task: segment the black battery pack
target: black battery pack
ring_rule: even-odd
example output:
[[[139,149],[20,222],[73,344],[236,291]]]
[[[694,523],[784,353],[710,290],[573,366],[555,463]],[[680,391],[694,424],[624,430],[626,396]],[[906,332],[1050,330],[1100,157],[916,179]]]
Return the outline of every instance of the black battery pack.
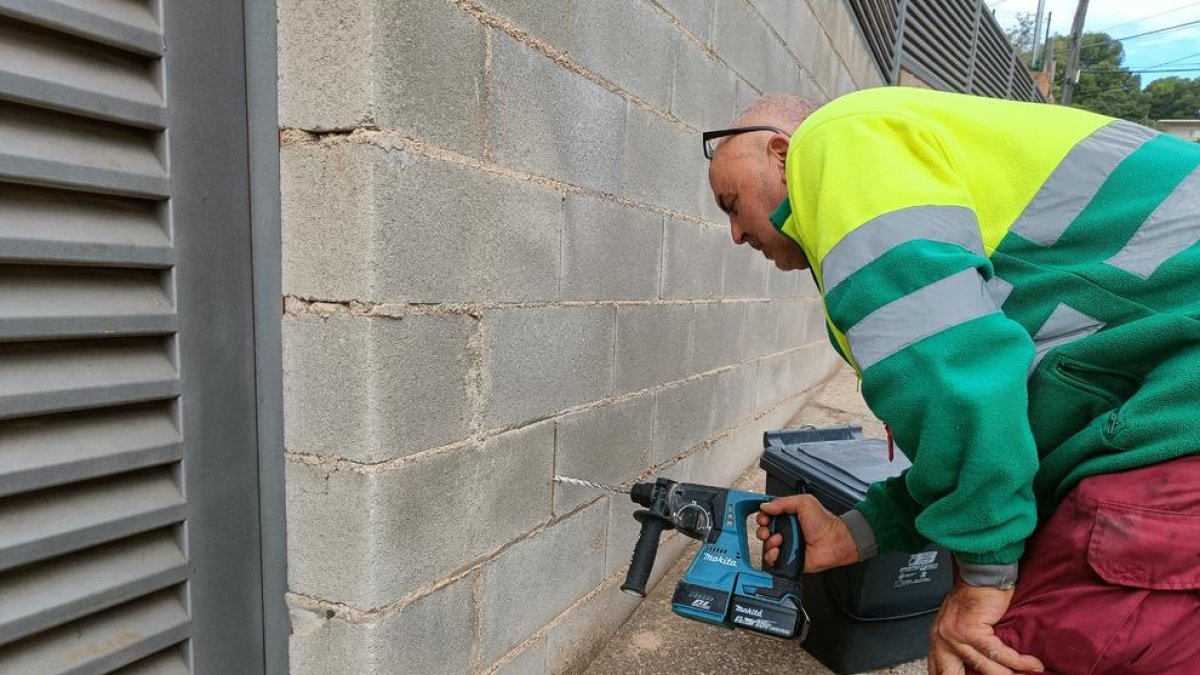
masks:
[[[882,555],[854,565],[803,576],[804,604],[812,622],[804,648],[833,671],[845,675],[889,666],[924,657],[929,651],[928,631],[943,598],[951,590],[953,577],[949,552],[936,546],[915,553]],[[778,496],[809,492],[834,514],[843,514],[864,498],[870,484],[900,473],[911,464],[899,454],[890,462],[886,442],[864,438],[860,427],[845,426],[774,431],[764,434],[764,452],[760,464],[767,474],[767,494]]]

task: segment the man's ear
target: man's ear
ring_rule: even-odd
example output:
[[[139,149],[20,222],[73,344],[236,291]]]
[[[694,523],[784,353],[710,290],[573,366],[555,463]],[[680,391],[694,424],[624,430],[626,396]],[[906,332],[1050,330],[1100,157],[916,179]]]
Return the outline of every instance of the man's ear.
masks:
[[[771,163],[778,165],[782,173],[785,173],[786,161],[790,140],[789,138],[781,134],[775,134],[771,138],[768,144],[768,152]]]

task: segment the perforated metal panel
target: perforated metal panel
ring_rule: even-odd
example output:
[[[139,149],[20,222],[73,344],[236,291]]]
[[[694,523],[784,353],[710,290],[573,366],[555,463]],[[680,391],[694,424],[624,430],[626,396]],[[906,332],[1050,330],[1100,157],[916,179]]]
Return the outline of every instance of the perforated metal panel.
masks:
[[[0,673],[191,672],[260,672],[262,629],[258,534],[244,66],[239,2],[159,3],[155,0],[0,0]],[[251,640],[219,641],[230,632],[250,633]],[[227,604],[232,596],[248,596],[253,602]]]

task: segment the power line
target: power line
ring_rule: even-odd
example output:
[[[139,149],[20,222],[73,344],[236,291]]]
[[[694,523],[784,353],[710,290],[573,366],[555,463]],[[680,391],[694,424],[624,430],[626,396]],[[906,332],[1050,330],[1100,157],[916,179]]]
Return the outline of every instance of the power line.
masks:
[[[1129,21],[1109,26],[1096,32],[1106,32],[1112,29],[1137,23],[1181,10],[1196,6],[1200,6],[1200,2],[1194,2],[1150,15],[1142,17]]]
[[[1143,68],[1143,70],[1157,68],[1168,65],[1173,64],[1200,56],[1200,52],[1191,54],[1171,60]],[[1134,66],[1125,66],[1133,71]]]
[[[1130,74],[1153,73],[1176,73],[1195,72],[1200,71],[1200,66],[1186,68],[1164,69],[1142,69],[1138,70],[1130,69],[1083,69],[1079,71],[1082,73],[1105,74]]]
[[[1137,34],[1111,39],[1105,41],[1083,45],[1082,48],[1096,47],[1161,33],[1178,30],[1200,24],[1200,19],[1187,22],[1145,32]],[[1070,47],[1055,50],[1056,54],[1068,51]]]

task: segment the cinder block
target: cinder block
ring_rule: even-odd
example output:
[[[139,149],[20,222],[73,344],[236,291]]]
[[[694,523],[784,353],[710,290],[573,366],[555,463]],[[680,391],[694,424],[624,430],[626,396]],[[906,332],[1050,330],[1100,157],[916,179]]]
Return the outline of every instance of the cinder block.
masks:
[[[792,354],[786,353],[765,357],[759,364],[759,382],[756,391],[756,408],[760,410],[771,406],[783,399],[794,394],[803,389],[799,375],[795,370],[796,360]]]
[[[657,404],[654,431],[653,465],[662,464],[701,442],[711,434],[711,416],[715,376],[709,375],[666,388],[656,393]]]
[[[556,672],[548,669],[548,640],[545,636],[536,640],[512,659],[494,671],[491,675],[542,675],[547,673]]]
[[[828,101],[829,97],[825,93],[817,84],[808,71],[804,71],[799,85],[800,87],[798,93],[802,96],[806,97],[818,104],[822,104]]]
[[[814,79],[823,91],[827,92],[831,98],[835,96],[838,70],[842,65],[835,46],[830,43],[828,37],[822,31],[818,37],[820,48],[814,49],[809,56],[810,60],[805,62],[803,54],[802,61]]]
[[[700,134],[689,131],[678,125],[659,118],[640,108],[630,106],[626,122],[621,184],[621,193],[633,200],[697,215],[700,211],[700,200],[709,191],[706,176],[708,162],[704,159]]]
[[[284,199],[285,289],[304,297],[400,302],[532,301],[557,299],[562,201],[560,193],[528,183],[364,143],[285,148],[282,161]]]
[[[756,392],[756,408],[761,410],[806,390],[823,380],[832,370],[834,364],[829,355],[832,349],[824,343],[816,343],[810,346],[765,358],[759,364],[759,380]]]
[[[712,15],[714,0],[659,0],[658,3],[678,19],[683,26],[698,39],[706,44],[711,42]]]
[[[839,96],[856,91],[857,87],[851,75],[844,65],[839,64],[835,80],[835,90]]]
[[[763,302],[759,303],[747,303],[745,307],[745,316],[742,340],[743,349],[742,358],[746,360],[758,358],[767,354],[774,352],[777,341],[779,308],[775,302]]]
[[[674,43],[682,41],[667,17],[642,0],[589,0],[572,4],[570,14],[570,53],[581,64],[658,109],[665,110],[669,103]]]
[[[858,88],[865,88],[875,86],[880,86],[883,82],[879,68],[872,53],[860,33],[856,30],[856,46],[850,50],[846,56],[849,68]]]
[[[508,309],[487,312],[484,319],[484,356],[485,426],[490,429],[510,426],[607,396],[611,390],[611,375],[613,366],[614,310],[609,307],[553,307],[534,309]]]
[[[679,40],[675,42],[674,73],[670,111],[678,117],[692,126],[703,130],[723,128],[732,120],[735,113],[736,89],[736,78],[726,66],[703,52],[689,40]]]
[[[765,89],[770,92],[799,94],[803,77],[803,72],[796,59],[787,48],[775,40],[771,40],[765,46],[767,60],[766,64]]]
[[[560,66],[546,57],[498,32],[493,41],[489,140],[495,159],[501,164],[609,193],[616,192],[620,183],[626,102],[615,94]]]
[[[449,163],[417,157],[401,152],[379,152],[376,180],[376,228],[373,251],[359,253],[372,256],[376,270],[373,297],[386,301],[422,302],[541,301],[557,299],[562,205],[561,194],[525,181],[511,179]]]
[[[820,304],[811,300],[781,302],[777,323],[776,350],[784,350],[825,339],[824,315]]]
[[[721,439],[693,456],[692,481],[702,484],[726,487],[731,485],[743,472],[757,461],[762,452],[761,437],[755,441],[753,437],[755,433],[760,434],[765,427],[758,420],[748,424],[736,433]]]
[[[715,228],[695,223],[668,218],[665,225],[664,240],[662,297],[672,299],[716,298],[722,295],[722,275],[725,257],[732,247],[727,234]]]
[[[484,131],[485,28],[475,19],[454,5],[443,0],[410,0],[401,3],[376,0],[372,20],[377,30],[372,50],[374,65],[375,118],[382,127],[393,129],[474,155],[482,154]],[[339,50],[343,45],[330,45]]]
[[[601,583],[603,576],[607,502],[600,502],[547,528],[533,536],[516,543],[483,566],[482,639],[483,662],[488,665],[553,619],[577,600]]]
[[[372,80],[371,57],[375,26],[371,0],[349,0],[332,5],[324,0],[282,0],[278,5],[278,28],[279,118],[281,127],[320,131],[352,128],[370,119],[372,107],[370,97]]]
[[[551,1],[541,0],[477,0],[478,4],[490,12],[506,19],[520,29],[557,48],[566,50],[568,46],[570,24],[568,3],[564,0]]]
[[[379,462],[460,440],[468,435],[472,409],[467,397],[468,367],[467,346],[475,321],[467,316],[430,316],[401,319],[335,316],[324,319],[311,315],[283,319],[285,442],[290,451],[341,457],[362,462]]]
[[[745,314],[743,303],[713,303],[694,305],[692,359],[688,370],[693,373],[705,372],[739,361],[741,353],[741,337]]]
[[[416,673],[432,675],[458,675],[470,670],[470,648],[445,650],[445,645],[470,645],[472,638],[472,584],[469,576],[450,584],[404,607],[397,613],[374,623],[353,623],[296,606],[291,607],[290,670],[298,675],[354,675],[372,672]]]
[[[713,42],[714,49],[739,73],[751,82],[762,87],[766,74],[765,67],[766,55],[763,49],[768,40],[775,40],[761,20],[753,14],[751,9],[742,2],[716,2],[714,15]]]
[[[723,296],[728,297],[763,297],[766,292],[766,273],[769,268],[774,269],[774,264],[764,258],[763,254],[747,245],[732,245],[731,239],[726,236],[727,248],[725,253],[723,279]]]
[[[833,68],[838,56],[820,20],[811,9],[809,2],[799,1],[791,6],[792,18],[788,22],[787,45],[792,49],[823,91],[831,91],[834,73]]]
[[[745,80],[739,79],[737,83],[736,100],[736,116],[739,117],[745,112],[749,105],[759,98],[762,94],[752,86]]]
[[[654,213],[587,196],[567,195],[565,206],[565,224],[562,248],[561,298],[568,300],[628,300],[651,299],[657,297],[661,277],[663,234],[663,217]]]
[[[751,0],[751,4],[782,38],[787,39],[788,22],[790,15],[790,6],[795,0]]]
[[[474,155],[482,151],[485,36],[484,26],[461,10],[442,0],[419,0],[402,4],[370,0],[360,0],[330,8],[328,3],[305,0],[289,0],[280,7],[281,125],[319,131],[350,128],[372,123]],[[428,40],[430,34],[439,35],[439,40]]]
[[[654,395],[647,394],[630,400],[568,415],[557,420],[555,471],[560,474],[617,486],[635,477],[650,465],[654,418]],[[597,495],[593,489],[560,484],[555,486],[554,513],[563,514]]]
[[[607,641],[620,627],[638,606],[639,600],[621,591],[619,587],[621,582],[617,580],[609,580],[598,593],[576,608],[551,630],[549,637],[548,673],[580,673],[604,648]]]
[[[776,298],[816,297],[817,290],[811,274],[807,270],[781,271],[772,264],[767,266],[766,279],[767,288],[766,293],[767,297]]]
[[[755,410],[755,393],[758,376],[758,364],[752,362],[718,373],[714,382],[711,428],[714,433],[730,428],[753,414]]]
[[[288,295],[331,300],[348,300],[362,297],[370,286],[376,263],[371,256],[374,225],[374,193],[371,187],[374,170],[374,151],[364,146],[345,144],[328,145],[313,143],[286,144],[280,149],[281,194],[282,274],[283,292]]]
[[[616,353],[613,376],[614,393],[619,394],[650,387],[684,377],[690,358],[690,341],[692,310],[691,305],[644,305],[640,306],[622,306],[617,308]]]
[[[388,470],[367,474],[294,464],[288,466],[289,580],[292,590],[365,608],[380,607],[476,561],[484,554],[545,522],[550,517],[554,427],[550,421],[494,437],[481,446],[440,453]]]

